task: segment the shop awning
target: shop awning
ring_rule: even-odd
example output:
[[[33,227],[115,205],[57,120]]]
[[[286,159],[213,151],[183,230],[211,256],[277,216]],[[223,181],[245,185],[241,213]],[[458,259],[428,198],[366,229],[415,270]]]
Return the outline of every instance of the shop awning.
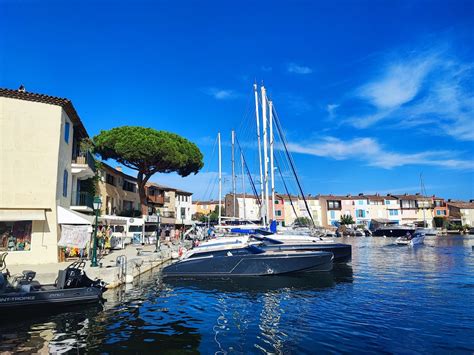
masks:
[[[45,221],[45,209],[0,209],[0,221],[34,221],[32,220],[41,221]]]
[[[58,206],[58,224],[81,225],[89,225],[93,224],[95,217],[87,215],[77,212],[71,210],[60,206]]]

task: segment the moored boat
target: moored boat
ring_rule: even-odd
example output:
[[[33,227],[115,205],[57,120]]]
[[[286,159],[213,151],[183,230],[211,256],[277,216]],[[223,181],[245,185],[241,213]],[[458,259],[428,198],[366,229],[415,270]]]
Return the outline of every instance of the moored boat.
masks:
[[[405,235],[407,236],[400,237],[396,239],[396,244],[401,245],[407,245],[412,246],[425,243],[424,242],[425,236],[426,235],[420,232],[415,232],[413,235],[409,234]]]
[[[54,307],[55,309],[61,306],[66,306],[90,303],[96,303],[103,300],[102,295],[106,288],[104,283],[100,280],[92,280],[88,278],[83,269],[85,264],[85,261],[79,261],[72,264],[64,270],[60,270],[55,284],[47,285],[43,285],[34,279],[36,275],[35,271],[26,270],[20,275],[11,277],[7,269],[5,273],[0,273],[0,311],[5,312],[16,311],[14,312],[36,309],[43,309],[46,307]]]
[[[165,267],[162,271],[165,277],[175,276],[182,277],[211,277],[260,276],[286,274],[295,272],[318,271],[330,271],[332,267],[333,254],[328,252],[287,250],[289,251],[267,251],[255,245],[250,244],[242,248],[222,250],[221,248],[213,251],[209,250],[202,252],[193,252],[193,249],[181,260]]]

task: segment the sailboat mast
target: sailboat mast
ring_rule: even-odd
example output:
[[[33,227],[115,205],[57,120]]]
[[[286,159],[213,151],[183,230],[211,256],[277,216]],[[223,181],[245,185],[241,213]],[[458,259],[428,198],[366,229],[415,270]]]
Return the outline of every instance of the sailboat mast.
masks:
[[[236,131],[232,130],[231,135],[232,153],[231,151],[232,165],[232,184],[233,204],[233,216],[235,220],[236,214],[236,186],[235,165],[235,132]]]
[[[271,100],[268,101],[269,107],[269,122],[270,144],[270,166],[271,188],[271,192],[272,200],[271,198],[272,208],[272,219],[276,221],[275,204],[275,196],[274,161],[274,146],[273,123],[273,104]]]
[[[264,164],[264,174],[265,196],[264,204],[265,216],[264,225],[266,226],[268,223],[268,195],[269,197],[268,190],[268,145],[267,122],[267,116],[266,114],[267,108],[266,91],[264,86],[261,87],[262,111],[263,134]]]
[[[244,160],[242,152],[241,154],[241,166],[242,182],[243,200],[243,217],[245,221],[246,219],[246,195],[245,184],[244,165]]]
[[[423,200],[423,228],[425,228],[427,227],[425,211],[426,207],[425,195],[424,186],[423,182],[422,173],[420,173],[420,184],[421,192]]]
[[[222,166],[221,145],[221,140],[220,131],[218,134],[218,170],[219,178],[218,176],[219,186],[219,198],[218,219],[218,224],[221,225],[222,213],[221,209],[222,203]]]
[[[263,182],[262,157],[260,130],[259,106],[258,103],[258,91],[257,84],[254,84],[255,109],[256,117],[256,122],[257,136],[258,146],[259,166],[260,180],[261,202],[262,200],[260,211],[261,216],[263,223],[264,215],[264,199],[265,201]]]

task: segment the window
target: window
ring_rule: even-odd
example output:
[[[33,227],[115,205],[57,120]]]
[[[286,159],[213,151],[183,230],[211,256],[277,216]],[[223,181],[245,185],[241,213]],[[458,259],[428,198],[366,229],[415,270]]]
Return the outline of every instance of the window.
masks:
[[[401,203],[401,207],[407,209],[412,208],[416,208],[416,201],[412,200],[402,200]]]
[[[133,209],[133,202],[131,201],[123,200],[123,210],[126,211],[132,211]]]
[[[281,210],[277,210],[276,212],[276,216],[282,216],[282,214]]]
[[[139,225],[130,225],[129,228],[129,232],[141,232],[143,231],[143,227]]]
[[[123,186],[123,190],[133,192],[135,192],[135,184],[132,182],[125,180],[124,179]],[[152,189],[153,193],[154,195],[154,192]]]
[[[361,205],[365,204],[364,203],[364,201],[362,200],[358,200],[358,204]]]
[[[186,208],[182,207],[181,210],[181,219],[185,219],[186,217]]]
[[[275,204],[279,204],[279,201],[275,201]]]
[[[390,200],[385,200],[384,203],[385,201],[385,205],[390,205],[391,201],[390,203]]]
[[[328,203],[328,208],[331,209],[340,209],[341,207],[341,201],[335,200],[331,200],[327,201]]]
[[[365,210],[356,210],[356,217],[359,218],[364,218],[365,216]]]
[[[106,183],[111,184],[109,185],[114,185],[115,187],[115,177],[112,175],[107,173],[106,176]]]
[[[331,219],[335,219],[335,211],[330,211],[330,215]]]
[[[67,197],[68,183],[68,174],[67,170],[64,170],[63,177],[63,196],[66,197]]]
[[[0,251],[29,251],[31,248],[31,243],[32,221],[15,221],[13,222],[0,222]]]
[[[70,125],[70,123],[69,122],[65,122],[65,126],[64,137],[66,143],[69,143]]]
[[[446,211],[442,210],[437,210],[436,213],[436,215],[441,216],[442,215],[446,215]]]
[[[389,211],[389,215],[392,216],[398,216],[398,210],[390,209],[391,210],[387,210]]]

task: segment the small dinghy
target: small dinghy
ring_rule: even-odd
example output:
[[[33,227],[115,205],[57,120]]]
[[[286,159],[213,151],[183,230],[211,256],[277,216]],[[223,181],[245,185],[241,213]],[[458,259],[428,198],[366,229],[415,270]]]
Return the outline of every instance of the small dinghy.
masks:
[[[0,312],[19,311],[35,309],[42,309],[49,307],[69,306],[88,303],[95,303],[103,300],[102,295],[106,290],[105,283],[100,280],[92,280],[88,278],[84,271],[85,261],[78,261],[72,264],[65,269],[58,272],[58,277],[55,284],[43,285],[35,280],[36,272],[29,270],[23,271],[21,275],[11,276],[6,267],[4,260],[7,254],[0,255],[0,269],[6,270],[6,272],[0,272]]]
[[[419,244],[424,244],[425,234],[420,232],[416,232],[412,235],[409,233],[405,236],[397,238],[396,240],[396,244],[401,245],[406,245],[413,246]]]

